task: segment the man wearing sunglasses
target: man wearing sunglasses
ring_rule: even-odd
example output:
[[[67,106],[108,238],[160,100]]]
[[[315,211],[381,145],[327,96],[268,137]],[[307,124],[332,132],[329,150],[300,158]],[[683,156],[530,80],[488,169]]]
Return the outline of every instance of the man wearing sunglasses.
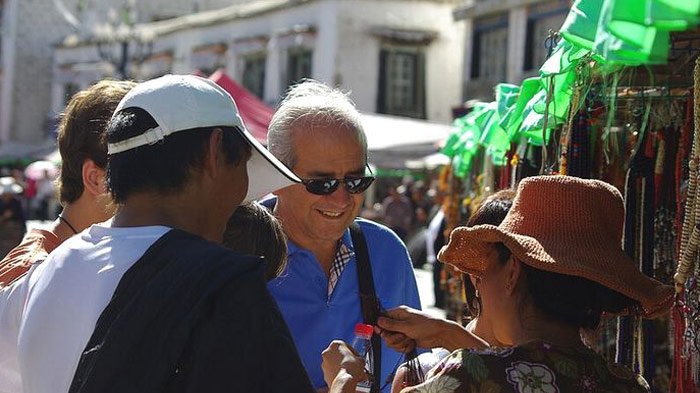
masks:
[[[356,218],[362,206],[364,193],[374,180],[367,166],[367,143],[358,112],[346,95],[319,82],[307,80],[291,88],[269,124],[268,149],[303,181],[277,191],[276,198],[265,202],[281,221],[288,238],[288,267],[281,277],[270,282],[267,287],[275,298],[290,329],[305,367],[315,387],[323,391],[325,387],[321,366],[321,353],[333,339],[352,340],[355,323],[362,322],[360,279],[358,275],[358,253],[349,229],[356,222],[365,240],[378,307],[386,309],[405,304],[420,307],[415,278],[406,248],[396,235],[387,228],[373,222]],[[401,355],[382,344],[379,381],[385,381],[399,362]]]

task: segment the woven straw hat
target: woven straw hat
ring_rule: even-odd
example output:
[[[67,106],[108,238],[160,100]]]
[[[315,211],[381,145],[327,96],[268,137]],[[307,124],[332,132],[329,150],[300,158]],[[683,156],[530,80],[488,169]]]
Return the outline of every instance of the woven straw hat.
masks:
[[[449,243],[440,250],[438,259],[468,273],[478,275],[486,270],[486,256],[494,243],[502,242],[521,262],[535,268],[561,274],[579,276],[599,283],[639,302],[643,316],[652,317],[668,311],[673,301],[674,289],[643,274],[621,248],[624,218],[624,205],[620,192],[610,184],[597,180],[588,180],[566,176],[538,176],[524,179],[520,184],[513,205],[505,219],[499,226],[487,225],[457,228],[451,232]]]

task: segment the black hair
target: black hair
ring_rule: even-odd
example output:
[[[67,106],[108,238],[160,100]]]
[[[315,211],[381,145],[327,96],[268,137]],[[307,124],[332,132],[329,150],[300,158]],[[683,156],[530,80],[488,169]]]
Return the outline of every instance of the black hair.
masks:
[[[488,224],[497,226],[503,221],[511,207],[515,195],[515,191],[511,189],[505,189],[499,191],[485,199],[474,214],[470,216],[466,226],[469,227]],[[469,277],[465,274],[463,279],[467,310],[471,316],[475,317],[479,315],[481,306],[480,300],[476,295],[476,290]],[[494,246],[498,254],[499,262],[503,264],[509,259],[511,254],[509,249],[503,243],[496,243]]]
[[[616,313],[635,307],[637,302],[620,293],[593,281],[576,276],[555,273],[534,268],[523,263],[523,270],[525,274],[528,291],[535,306],[546,315],[577,328],[594,329],[598,327],[603,312]]]
[[[186,184],[195,169],[201,168],[206,152],[207,143],[212,132],[217,128],[223,129],[222,144],[228,164],[239,165],[249,157],[251,147],[234,127],[207,127],[176,132],[166,137],[163,141],[150,145],[141,146],[109,156],[107,169],[108,185],[115,202],[122,203],[135,192],[149,191],[167,193],[179,190]],[[107,143],[115,143],[141,134],[145,131],[158,126],[152,116],[142,109],[134,107],[125,109],[114,115],[107,127]]]
[[[223,237],[223,245],[241,253],[264,257],[265,265],[265,277],[268,281],[278,277],[282,274],[287,264],[287,252],[286,237],[279,222],[268,209],[255,202],[251,202],[240,205],[229,219]]]

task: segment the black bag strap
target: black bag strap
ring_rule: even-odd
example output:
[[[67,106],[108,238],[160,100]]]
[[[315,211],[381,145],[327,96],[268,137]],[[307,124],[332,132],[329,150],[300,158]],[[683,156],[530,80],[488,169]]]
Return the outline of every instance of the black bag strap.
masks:
[[[366,241],[359,224],[356,221],[349,227],[354,248],[358,277],[358,283],[360,295],[360,302],[364,323],[372,325],[376,325],[380,313],[381,307],[377,297],[374,285],[373,275]],[[381,384],[381,338],[376,334],[371,337],[371,342],[373,354],[373,377],[371,393],[379,393]]]

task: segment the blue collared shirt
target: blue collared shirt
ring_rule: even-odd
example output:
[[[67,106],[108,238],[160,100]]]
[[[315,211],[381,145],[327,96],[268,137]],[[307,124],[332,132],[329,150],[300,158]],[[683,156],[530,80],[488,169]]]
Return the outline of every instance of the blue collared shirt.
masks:
[[[321,365],[321,353],[333,339],[339,339],[351,343],[354,337],[354,324],[363,322],[360,306],[356,260],[354,254],[341,273],[332,293],[328,296],[328,279],[313,253],[288,241],[289,262],[284,274],[268,283],[268,289],[276,300],[289,327],[304,365],[315,388],[325,387]],[[414,274],[408,253],[404,245],[395,234],[385,227],[371,221],[357,219],[366,240],[372,268],[376,293],[383,308],[390,309],[403,304],[420,310],[420,301]],[[398,365],[402,355],[382,344],[381,380],[383,384]],[[341,239],[344,244],[353,249],[350,233],[347,229]],[[384,391],[388,392],[391,386],[390,382]]]

